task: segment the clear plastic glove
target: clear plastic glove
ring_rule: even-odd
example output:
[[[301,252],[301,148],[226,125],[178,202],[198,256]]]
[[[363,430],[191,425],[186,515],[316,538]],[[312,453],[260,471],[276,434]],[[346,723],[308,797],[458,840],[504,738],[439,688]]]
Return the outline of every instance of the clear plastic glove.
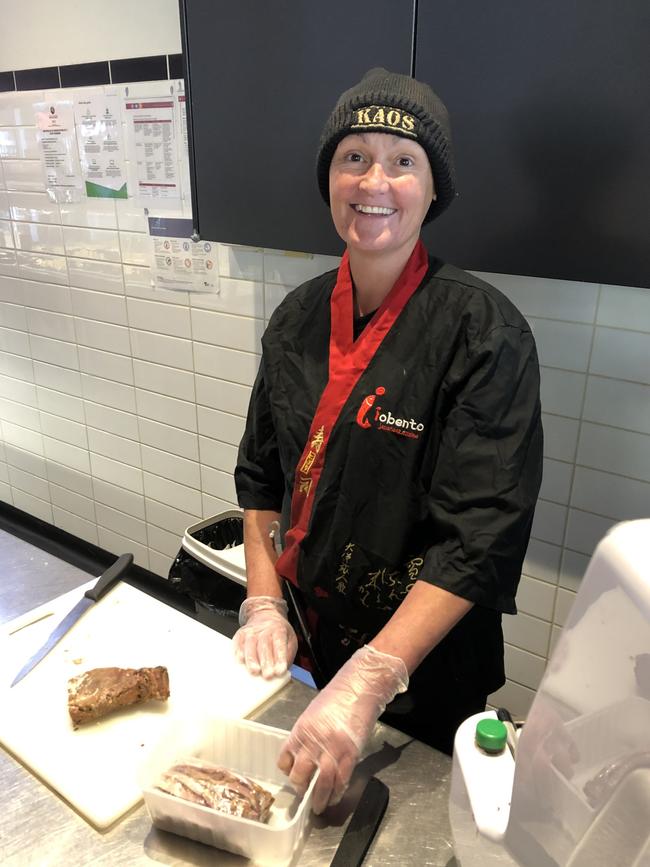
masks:
[[[287,603],[281,598],[265,596],[253,596],[245,600],[240,607],[239,614],[240,629],[233,636],[233,648],[238,661],[245,664],[248,671],[256,676],[261,673],[264,678],[269,679],[283,674],[294,661],[298,645],[296,635],[287,618]]]
[[[341,800],[362,750],[378,718],[395,695],[407,691],[409,679],[405,664],[401,659],[379,651],[366,644],[350,658],[300,716],[283,746],[278,765],[300,792],[305,791],[316,769],[320,771],[314,790],[312,808],[318,815],[329,805],[336,804]]]

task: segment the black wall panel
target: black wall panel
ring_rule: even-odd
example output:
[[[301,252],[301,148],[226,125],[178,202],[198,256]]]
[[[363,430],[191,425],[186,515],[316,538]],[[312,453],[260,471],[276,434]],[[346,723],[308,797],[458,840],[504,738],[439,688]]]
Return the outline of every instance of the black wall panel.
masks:
[[[430,82],[450,109],[458,173],[458,198],[447,213],[425,230],[425,240],[438,255],[465,268],[650,287],[650,4],[645,0],[547,0],[543,3],[523,3],[518,0],[419,0],[416,76]]]
[[[543,3],[523,3],[518,0],[417,0],[416,75],[436,88],[450,109],[458,175],[458,200],[423,233],[430,249],[446,260],[470,269],[650,287],[650,50],[650,3],[646,0],[547,0]],[[373,65],[410,72],[414,0],[273,0],[181,0],[193,160],[195,221],[202,237],[220,241],[322,253],[341,253],[342,246],[315,185],[315,154],[322,125],[339,94]]]
[[[385,65],[399,72],[410,73],[412,44],[413,0],[365,0],[322,2],[307,0],[183,0],[184,35],[195,179],[194,212],[201,237],[220,241],[300,251],[342,253],[342,244],[331,225],[329,211],[318,194],[315,170],[316,153],[321,129],[339,94],[354,83],[372,66]]]

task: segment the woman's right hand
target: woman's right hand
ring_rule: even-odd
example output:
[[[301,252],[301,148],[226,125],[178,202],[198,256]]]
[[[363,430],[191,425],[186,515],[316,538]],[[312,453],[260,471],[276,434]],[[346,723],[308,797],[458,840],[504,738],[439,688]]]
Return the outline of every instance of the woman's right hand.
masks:
[[[254,596],[246,599],[240,607],[239,616],[240,629],[233,636],[233,646],[237,659],[245,665],[250,674],[261,675],[267,679],[284,674],[294,660],[298,645],[296,634],[287,618],[287,604],[283,599],[270,596]]]

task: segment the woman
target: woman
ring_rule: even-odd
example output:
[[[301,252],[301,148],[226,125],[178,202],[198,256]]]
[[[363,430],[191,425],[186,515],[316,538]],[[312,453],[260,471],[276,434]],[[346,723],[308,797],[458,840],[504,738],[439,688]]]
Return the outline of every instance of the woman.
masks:
[[[248,586],[234,647],[251,672],[268,677],[285,671],[299,646],[282,596],[286,580],[303,606],[313,650],[327,683],[296,723],[279,760],[295,785],[304,788],[317,767],[320,772],[313,800],[316,813],[340,799],[371,729],[388,704],[383,720],[449,753],[461,720],[485,708],[486,696],[504,683],[501,613],[517,613],[514,600],[541,478],[542,445],[537,354],[527,322],[504,296],[484,282],[427,254],[419,237],[422,224],[441,214],[456,194],[446,107],[426,84],[376,68],[340,98],[322,133],[317,166],[319,187],[346,248],[340,268],[301,285],[275,310],[263,339],[263,351],[235,476],[244,523]],[[277,562],[268,529],[275,520],[282,523],[284,550]]]

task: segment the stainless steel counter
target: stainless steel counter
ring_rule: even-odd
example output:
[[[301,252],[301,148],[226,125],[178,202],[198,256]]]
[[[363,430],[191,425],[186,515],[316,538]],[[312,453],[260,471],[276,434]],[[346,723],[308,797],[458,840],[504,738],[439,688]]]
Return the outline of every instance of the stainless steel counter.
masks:
[[[0,747],[0,863],[6,867],[61,867],[71,865],[97,865],[135,867],[155,862],[164,865],[222,865],[242,867],[252,862],[153,828],[143,805],[137,808],[105,833],[100,833]],[[390,801],[378,834],[363,864],[372,867],[452,867],[454,863],[447,812],[451,759],[387,726],[379,725],[369,746],[368,754],[358,767],[344,802],[314,820],[296,865],[311,867],[329,865],[367,778],[374,774],[390,788]],[[0,531],[0,560],[3,574],[0,583],[0,622],[6,622],[88,580],[88,574]],[[257,720],[288,730],[313,695],[313,690],[294,680],[253,717]]]

